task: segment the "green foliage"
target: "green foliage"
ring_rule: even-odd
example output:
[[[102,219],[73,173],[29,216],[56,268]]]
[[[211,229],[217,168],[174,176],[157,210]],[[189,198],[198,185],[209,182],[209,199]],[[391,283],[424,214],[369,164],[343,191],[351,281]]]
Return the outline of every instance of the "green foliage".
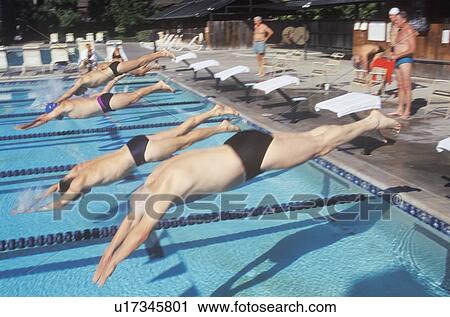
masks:
[[[106,7],[109,1],[107,0],[90,0],[88,6],[88,10],[90,18],[94,21],[103,22],[107,20],[106,17],[105,13],[106,11]]]
[[[366,4],[359,4],[359,11],[356,10],[356,5],[342,5],[331,7],[333,6],[318,8],[313,7],[305,10],[301,12],[299,16],[301,19],[314,20],[332,19],[337,20],[354,20],[359,19],[366,20],[371,18],[375,16],[378,12],[378,8],[376,3],[370,3]],[[298,18],[298,16],[293,15],[279,16],[278,19],[283,21],[290,20],[294,20]]]
[[[34,16],[35,20],[41,25],[45,25],[50,28],[66,28],[75,27],[81,20],[80,14],[77,10],[77,0],[44,0],[43,4],[38,7],[35,15]]]
[[[144,30],[137,32],[136,37],[138,42],[144,42],[148,41],[151,31],[152,30]]]
[[[135,0],[131,1],[127,0],[109,0],[106,6],[106,14],[107,18],[113,21],[119,33],[126,33],[131,31],[138,25],[143,22],[145,18],[150,16],[152,14],[151,7],[151,1],[145,0]]]

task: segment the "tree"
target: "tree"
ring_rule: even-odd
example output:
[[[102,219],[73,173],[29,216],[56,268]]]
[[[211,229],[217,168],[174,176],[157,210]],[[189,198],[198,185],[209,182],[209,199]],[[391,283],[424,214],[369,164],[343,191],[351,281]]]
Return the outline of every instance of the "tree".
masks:
[[[77,9],[78,0],[44,0],[43,4],[38,7],[36,19],[39,24],[48,26],[50,29],[61,28],[59,27],[66,28],[75,27],[81,20],[81,16]]]
[[[119,33],[127,33],[135,29],[137,25],[143,22],[145,18],[150,16],[152,13],[151,6],[153,1],[145,0],[109,0],[106,6],[106,16],[114,22]]]

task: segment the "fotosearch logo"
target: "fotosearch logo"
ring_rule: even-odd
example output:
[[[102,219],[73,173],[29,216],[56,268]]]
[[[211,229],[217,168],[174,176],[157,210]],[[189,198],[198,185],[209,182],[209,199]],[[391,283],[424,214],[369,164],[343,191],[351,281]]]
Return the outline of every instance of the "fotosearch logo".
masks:
[[[67,205],[62,209],[53,211],[53,220],[58,221],[62,220],[65,213],[70,212],[78,212],[85,219],[89,221],[107,221],[119,216],[123,217],[128,214],[128,217],[142,216],[143,213],[158,220],[161,213],[165,213],[164,219],[208,214],[227,215],[239,214],[239,218],[247,218],[251,220],[298,220],[301,213],[319,221],[326,219],[334,221],[370,221],[374,218],[389,221],[393,202],[401,201],[401,196],[397,194],[383,194],[379,196],[364,194],[342,194],[324,198],[316,194],[293,194],[288,201],[280,201],[273,195],[269,193],[262,195],[257,204],[248,202],[255,194],[237,193],[206,193],[193,195],[185,198],[168,194],[149,195],[136,193],[132,195],[121,193],[112,194],[106,193],[87,193],[80,200]],[[56,194],[52,197],[56,201],[60,196]]]

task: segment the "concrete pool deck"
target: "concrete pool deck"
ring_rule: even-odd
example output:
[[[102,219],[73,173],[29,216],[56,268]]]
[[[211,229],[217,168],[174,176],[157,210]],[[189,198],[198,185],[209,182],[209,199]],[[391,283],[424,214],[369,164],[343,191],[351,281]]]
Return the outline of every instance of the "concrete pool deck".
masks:
[[[392,143],[385,144],[370,136],[362,136],[330,153],[324,158],[355,175],[383,189],[400,194],[402,198],[446,222],[450,224],[450,152],[439,153],[434,149],[439,141],[450,136],[450,120],[445,120],[442,113],[434,112],[424,118],[422,114],[431,82],[430,80],[414,78],[413,115],[411,120],[402,122],[402,131]],[[315,112],[313,108],[317,102],[329,99],[352,90],[349,84],[354,77],[350,61],[343,61],[337,75],[329,78],[332,85],[328,93],[315,87],[318,81],[310,76],[313,61],[326,61],[326,56],[319,54],[309,56],[307,61],[300,61],[295,72],[288,73],[301,78],[301,85],[289,87],[286,91],[290,96],[305,96],[309,99],[300,106],[295,114],[291,114],[290,108],[278,94],[274,93],[267,95],[253,92],[250,104],[245,102],[245,91],[238,88],[231,79],[221,84],[222,92],[216,91],[214,80],[202,78],[208,75],[205,71],[199,73],[199,80],[194,81],[192,71],[175,71],[178,65],[162,59],[161,63],[167,65],[167,70],[163,72],[168,77],[222,103],[233,106],[245,116],[260,125],[273,131],[306,131],[321,125],[350,123],[354,121],[348,116],[338,118],[332,113],[328,111]],[[216,72],[237,65],[244,65],[250,67],[250,73],[237,76],[244,82],[258,82],[255,58],[249,50],[219,50],[196,52],[198,60],[215,59],[220,62],[220,66],[211,68]],[[395,89],[395,83],[387,87],[389,98],[383,102],[383,112],[390,112],[396,108]],[[130,59],[150,52],[135,43],[125,43],[125,51]],[[104,45],[97,45],[96,49],[99,54],[104,54]]]
[[[381,188],[400,194],[402,198],[450,224],[450,152],[439,153],[434,149],[440,140],[450,136],[450,120],[446,120],[441,113],[433,113],[423,118],[420,108],[424,106],[431,81],[415,79],[414,100],[414,114],[411,121],[402,121],[402,131],[392,144],[384,144],[371,136],[363,136],[329,154],[325,158],[335,164]],[[332,113],[327,111],[316,112],[312,109],[317,102],[331,98],[351,90],[349,83],[353,77],[352,67],[349,61],[343,61],[339,74],[344,74],[333,83],[331,91],[326,95],[314,86],[317,81],[309,80],[307,76],[312,68],[311,61],[322,61],[319,54],[310,59],[303,61],[298,74],[292,73],[302,79],[302,83],[285,91],[291,96],[309,96],[309,103],[299,107],[294,119],[290,113],[290,108],[282,98],[275,93],[268,95],[253,92],[250,104],[244,101],[245,91],[238,88],[231,79],[221,84],[222,92],[217,92],[211,79],[193,80],[193,71],[184,71],[178,72],[174,70],[175,64],[164,62],[168,68],[164,73],[171,78],[195,90],[220,102],[231,105],[251,120],[273,131],[306,131],[324,124],[340,124],[354,122],[349,116],[338,118]],[[222,65],[210,69],[218,71],[237,65],[250,66],[250,73],[238,76],[245,82],[258,82],[256,63],[254,57],[228,51],[196,52],[198,60],[215,59]],[[396,108],[396,99],[391,97],[383,103],[383,112],[389,112]],[[387,90],[390,94],[395,89],[395,85],[390,85]],[[205,72],[199,72],[199,78],[209,75]],[[363,155],[364,150],[371,155]],[[291,118],[297,122],[291,124]]]

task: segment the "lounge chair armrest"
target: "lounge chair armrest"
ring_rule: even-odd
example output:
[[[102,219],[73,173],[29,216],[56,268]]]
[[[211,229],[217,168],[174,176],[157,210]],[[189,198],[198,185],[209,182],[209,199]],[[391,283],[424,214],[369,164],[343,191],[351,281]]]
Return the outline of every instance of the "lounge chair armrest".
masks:
[[[434,79],[432,82],[433,84],[438,83],[449,83],[450,85],[450,81],[446,80],[438,79]]]

